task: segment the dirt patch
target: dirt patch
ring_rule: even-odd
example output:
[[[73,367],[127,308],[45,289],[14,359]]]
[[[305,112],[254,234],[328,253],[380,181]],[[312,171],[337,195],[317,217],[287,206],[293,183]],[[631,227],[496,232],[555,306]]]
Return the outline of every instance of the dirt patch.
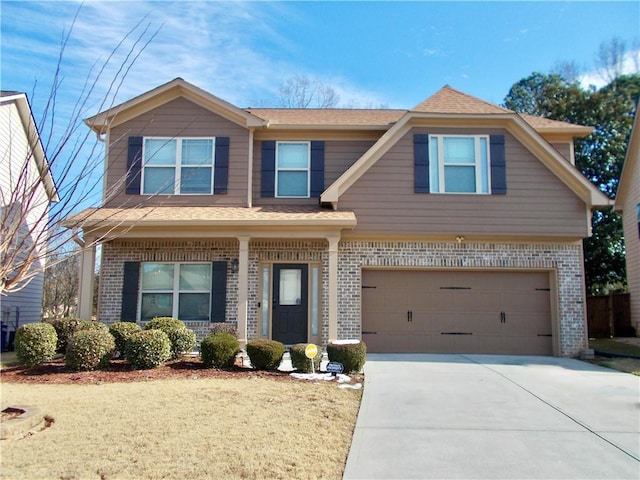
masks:
[[[108,369],[83,372],[74,371],[67,368],[62,358],[47,362],[33,368],[27,368],[19,366],[4,368],[0,369],[0,381],[4,383],[51,384],[82,384],[125,383],[168,379],[233,378],[237,379],[248,378],[265,378],[280,381],[300,381],[290,376],[289,372],[277,371],[259,371],[243,366],[239,359],[235,367],[228,369],[218,369],[206,368],[199,358],[184,357],[177,360],[171,361],[160,367],[146,370],[135,370],[124,360],[112,360]],[[362,375],[350,375],[352,383],[362,382]]]

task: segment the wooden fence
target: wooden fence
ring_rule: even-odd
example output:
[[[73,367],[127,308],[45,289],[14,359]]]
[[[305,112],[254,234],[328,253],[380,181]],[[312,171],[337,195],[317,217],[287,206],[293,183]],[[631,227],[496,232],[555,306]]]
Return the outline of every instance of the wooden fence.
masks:
[[[628,293],[606,295],[587,297],[587,311],[588,329],[589,337],[594,338],[608,338],[616,336],[620,337],[629,336],[635,336],[635,331],[631,325],[630,304],[630,297]]]

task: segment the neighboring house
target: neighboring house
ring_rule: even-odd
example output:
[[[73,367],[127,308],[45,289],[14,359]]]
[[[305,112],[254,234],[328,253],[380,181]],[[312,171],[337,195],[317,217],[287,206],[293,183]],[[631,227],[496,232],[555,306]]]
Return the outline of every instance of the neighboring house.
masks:
[[[105,198],[102,207],[81,213],[68,224],[81,220],[86,243],[102,243],[98,319],[109,323],[124,320],[143,322],[157,315],[172,315],[186,321],[202,338],[216,321],[236,324],[241,342],[264,336],[290,344],[307,341],[322,345],[333,339],[363,338],[370,352],[455,352],[578,356],[587,346],[582,239],[590,235],[591,209],[608,207],[612,203],[575,169],[572,138],[588,135],[592,128],[518,114],[446,87],[410,110],[274,109],[240,109],[179,78],[84,121],[107,141]],[[80,308],[86,316],[91,299],[90,281],[83,281]],[[86,264],[90,266],[95,252],[85,249]]]
[[[640,119],[640,115],[636,112],[634,123],[620,180],[615,201],[615,210],[622,212],[625,246],[628,288],[630,296],[631,324],[636,329],[636,335],[640,335]]]
[[[24,93],[1,91],[0,98],[0,216],[2,221],[0,238],[3,249],[2,255],[10,255],[15,248],[24,254],[35,246],[34,255],[37,259],[33,268],[38,273],[19,290],[3,295],[0,299],[0,308],[4,329],[15,330],[17,324],[41,321],[44,261],[46,249],[46,232],[49,204],[57,200],[57,193],[33,117],[27,97]]]

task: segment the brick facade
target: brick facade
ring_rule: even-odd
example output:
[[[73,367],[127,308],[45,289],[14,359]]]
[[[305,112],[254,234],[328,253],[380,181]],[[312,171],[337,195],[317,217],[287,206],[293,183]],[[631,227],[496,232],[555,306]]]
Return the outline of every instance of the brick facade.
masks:
[[[557,280],[560,342],[560,355],[565,356],[578,356],[586,347],[585,312],[581,244],[531,244],[400,242],[347,242],[340,242],[338,268],[338,338],[361,338],[361,268],[366,267],[427,268],[436,269],[534,269],[555,272]],[[102,254],[99,311],[99,320],[109,324],[119,321],[124,261],[156,261],[179,262],[226,260],[229,264],[226,313],[227,323],[237,323],[237,290],[238,274],[230,267],[231,261],[238,258],[239,243],[234,240],[170,241],[150,240],[146,241],[119,240],[104,243]],[[260,265],[281,262],[317,263],[322,265],[322,343],[326,344],[328,337],[328,241],[298,241],[254,240],[249,243],[248,339],[256,338],[258,334],[260,311],[259,302]],[[199,341],[210,331],[211,324],[207,322],[190,322],[189,327],[195,330]]]

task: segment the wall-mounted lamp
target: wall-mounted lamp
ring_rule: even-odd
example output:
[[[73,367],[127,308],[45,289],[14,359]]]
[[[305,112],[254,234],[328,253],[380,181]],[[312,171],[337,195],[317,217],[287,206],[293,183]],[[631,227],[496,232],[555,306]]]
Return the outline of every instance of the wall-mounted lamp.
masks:
[[[456,236],[456,240],[458,244],[461,244],[464,240],[464,236],[458,235],[460,236]]]
[[[231,270],[233,273],[237,273],[239,269],[239,263],[238,259],[233,259],[231,262]]]

